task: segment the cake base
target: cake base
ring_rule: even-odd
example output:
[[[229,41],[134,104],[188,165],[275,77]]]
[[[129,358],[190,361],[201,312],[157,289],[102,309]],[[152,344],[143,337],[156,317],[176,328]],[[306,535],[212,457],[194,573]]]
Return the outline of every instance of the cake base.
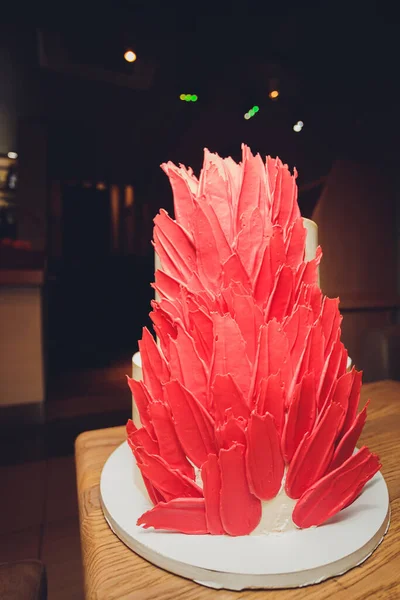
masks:
[[[365,487],[360,498],[321,527],[261,535],[236,537],[204,535],[195,536],[143,529],[135,525],[138,517],[151,507],[140,474],[128,445],[124,443],[113,452],[103,468],[100,486],[102,507],[106,519],[114,533],[132,550],[155,565],[180,576],[190,579],[202,585],[218,589],[241,590],[247,588],[259,589],[300,587],[318,583],[328,578],[340,575],[366,560],[381,542],[389,526],[390,514],[388,490],[384,479],[379,472]]]

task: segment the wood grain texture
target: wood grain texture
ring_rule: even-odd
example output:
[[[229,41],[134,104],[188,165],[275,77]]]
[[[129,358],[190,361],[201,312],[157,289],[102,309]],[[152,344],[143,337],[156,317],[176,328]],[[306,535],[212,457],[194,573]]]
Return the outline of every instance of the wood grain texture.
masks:
[[[306,597],[310,600],[363,600],[375,599],[394,600],[400,599],[400,581],[398,574],[400,567],[400,453],[399,435],[400,431],[400,382],[385,381],[362,386],[362,404],[371,397],[369,416],[361,441],[380,455],[383,465],[382,471],[389,488],[392,514],[390,528],[382,544],[365,563],[342,576],[308,588],[290,590],[233,592],[224,590],[218,591],[205,588],[153,566],[127,548],[111,531],[104,519],[100,504],[99,484],[101,471],[106,459],[125,438],[123,427],[87,432],[79,436],[76,442],[76,457],[81,536],[85,578],[86,600],[210,600],[214,598],[221,600],[299,600]]]

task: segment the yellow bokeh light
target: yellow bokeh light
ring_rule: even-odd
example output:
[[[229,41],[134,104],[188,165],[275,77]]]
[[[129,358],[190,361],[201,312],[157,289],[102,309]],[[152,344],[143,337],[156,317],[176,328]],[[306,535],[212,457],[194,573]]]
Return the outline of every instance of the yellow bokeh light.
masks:
[[[136,61],[137,57],[135,53],[131,50],[127,50],[124,54],[124,58],[127,62],[131,63],[135,61]]]
[[[272,99],[275,99],[279,97],[279,91],[277,90],[273,90],[269,93],[269,97]]]

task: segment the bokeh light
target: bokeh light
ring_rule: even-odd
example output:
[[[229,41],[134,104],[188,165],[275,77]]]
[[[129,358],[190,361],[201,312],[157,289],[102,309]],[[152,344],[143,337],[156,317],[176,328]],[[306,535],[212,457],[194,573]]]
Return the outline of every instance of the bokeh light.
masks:
[[[277,90],[271,90],[269,94],[269,97],[272,99],[277,99],[279,96],[279,91]]]
[[[250,119],[252,117],[260,110],[259,107],[260,106],[254,105],[244,116],[246,120]]]
[[[130,49],[128,49],[124,54],[124,58],[127,62],[132,63],[137,60],[137,55]]]
[[[198,96],[195,94],[180,94],[180,100],[188,102],[195,102],[198,100]]]

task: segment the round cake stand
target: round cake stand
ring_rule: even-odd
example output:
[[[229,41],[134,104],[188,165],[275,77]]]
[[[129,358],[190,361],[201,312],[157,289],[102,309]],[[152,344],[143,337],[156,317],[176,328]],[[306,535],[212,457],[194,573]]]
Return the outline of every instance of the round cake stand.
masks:
[[[241,590],[247,588],[282,588],[299,587],[318,583],[330,577],[337,576],[360,564],[369,557],[381,542],[389,526],[390,515],[388,491],[384,478],[379,472],[365,487],[360,498],[321,527],[260,535],[235,537],[204,535],[191,536],[183,534],[142,529],[136,525],[137,518],[151,506],[140,475],[129,447],[125,442],[113,452],[103,468],[100,486],[102,505],[105,517],[114,533],[131,549],[139,555],[159,567],[208,587]]]

